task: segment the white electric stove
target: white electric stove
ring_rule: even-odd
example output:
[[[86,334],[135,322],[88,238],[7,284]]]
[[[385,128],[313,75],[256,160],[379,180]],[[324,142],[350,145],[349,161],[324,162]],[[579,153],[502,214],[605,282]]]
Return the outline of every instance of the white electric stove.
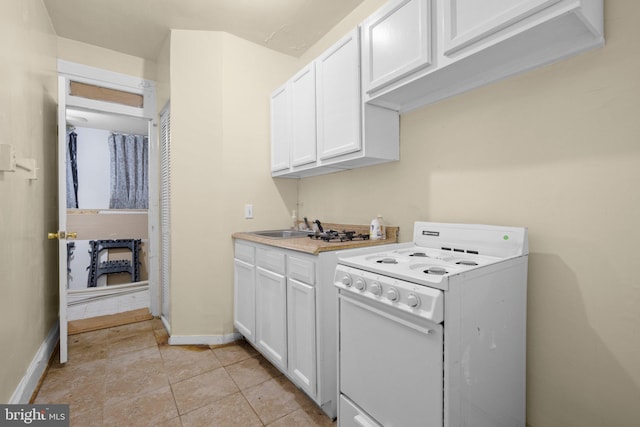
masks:
[[[527,228],[480,225],[415,222],[413,242],[339,252],[335,280],[339,293],[339,399],[338,422],[340,426],[406,426],[489,427],[525,425],[526,324],[526,294],[528,249]]]

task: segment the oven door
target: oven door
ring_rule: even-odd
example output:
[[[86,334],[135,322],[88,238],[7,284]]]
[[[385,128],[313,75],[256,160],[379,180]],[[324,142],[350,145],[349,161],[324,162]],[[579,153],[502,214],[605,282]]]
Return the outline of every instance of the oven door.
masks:
[[[340,332],[339,345],[339,384],[341,396],[338,420],[341,427],[363,427],[363,421],[370,417],[378,424],[386,427],[423,426],[443,426],[443,329],[442,325],[398,311],[368,299],[342,291],[339,296],[340,307],[339,312]],[[361,414],[353,415],[356,407]],[[354,408],[344,402],[353,402]],[[364,426],[372,425],[365,422]]]

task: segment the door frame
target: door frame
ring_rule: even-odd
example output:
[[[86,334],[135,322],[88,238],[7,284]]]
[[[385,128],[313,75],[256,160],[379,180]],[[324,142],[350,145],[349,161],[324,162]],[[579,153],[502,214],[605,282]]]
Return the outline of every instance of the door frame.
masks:
[[[148,251],[148,270],[149,276],[150,310],[152,315],[157,316],[161,313],[160,290],[159,286],[160,268],[159,247],[160,243],[159,226],[159,150],[157,132],[158,126],[156,98],[156,85],[154,81],[58,59],[58,103],[59,107],[58,118],[58,164],[60,168],[66,168],[66,107],[76,107],[108,113],[117,114],[148,120],[149,164]],[[143,95],[143,106],[139,108],[103,101],[79,97],[70,95],[69,87],[70,81],[74,81],[107,88]],[[67,359],[67,300],[66,296],[67,286],[67,267],[66,238],[60,238],[59,243],[60,343],[60,362],[65,363]],[[59,231],[66,232],[67,219],[65,198],[59,198]],[[66,188],[66,175],[59,169],[59,194]]]

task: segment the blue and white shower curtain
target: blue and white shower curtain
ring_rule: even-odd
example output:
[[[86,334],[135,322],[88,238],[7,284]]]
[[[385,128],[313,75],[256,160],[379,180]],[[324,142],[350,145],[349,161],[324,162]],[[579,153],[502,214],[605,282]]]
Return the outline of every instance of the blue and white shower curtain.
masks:
[[[148,209],[148,140],[147,136],[112,133],[109,137],[109,147],[111,159],[111,188],[110,209]]]

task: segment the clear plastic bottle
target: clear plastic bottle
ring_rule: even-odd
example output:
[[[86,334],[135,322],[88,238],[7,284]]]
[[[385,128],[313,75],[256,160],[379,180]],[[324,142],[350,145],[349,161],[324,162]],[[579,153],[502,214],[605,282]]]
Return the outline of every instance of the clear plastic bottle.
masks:
[[[379,228],[379,223],[376,217],[371,222],[370,228],[369,239],[372,240],[378,240]]]
[[[371,221],[370,232],[370,240],[381,240],[386,239],[385,227],[382,215],[378,214],[376,218]]]

